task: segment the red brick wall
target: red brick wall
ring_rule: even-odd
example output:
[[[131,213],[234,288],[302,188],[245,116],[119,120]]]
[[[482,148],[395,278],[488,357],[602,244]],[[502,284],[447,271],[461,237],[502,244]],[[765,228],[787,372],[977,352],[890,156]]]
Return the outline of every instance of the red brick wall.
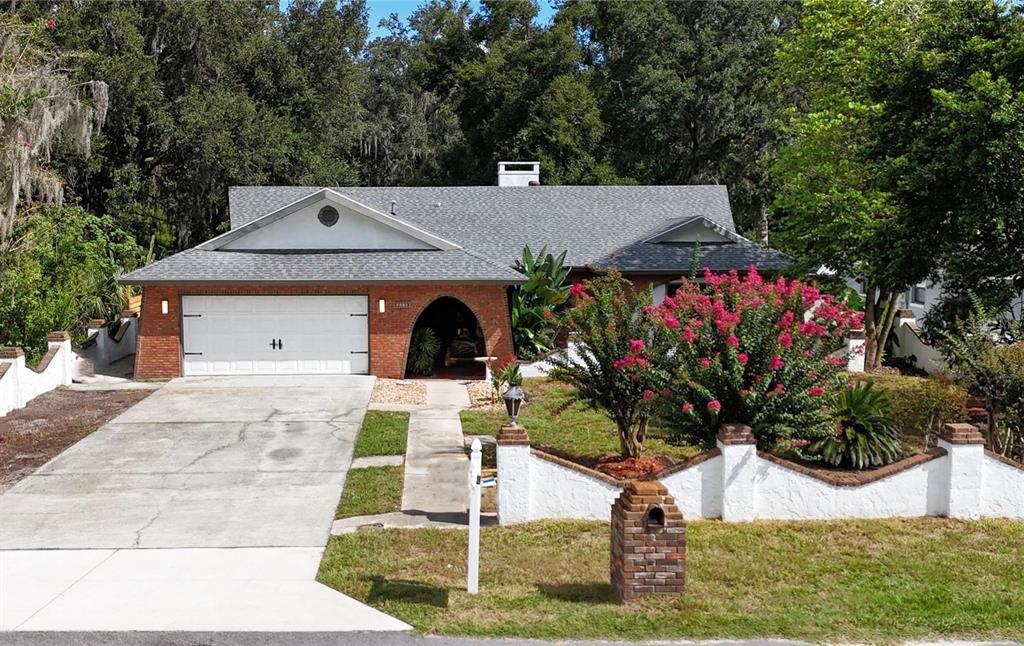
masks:
[[[513,355],[506,291],[506,286],[489,284],[416,284],[286,285],[249,284],[245,285],[198,285],[146,286],[144,292],[136,360],[136,378],[175,378],[181,374],[180,319],[181,295],[369,295],[370,373],[381,377],[402,378],[404,374],[410,334],[417,318],[424,308],[440,296],[449,296],[459,299],[474,312],[484,333],[488,355],[498,356],[499,364],[510,360]],[[409,309],[394,309],[394,300],[409,301]],[[385,314],[378,313],[378,301],[381,297],[387,301]],[[162,300],[168,300],[169,314],[161,314]]]

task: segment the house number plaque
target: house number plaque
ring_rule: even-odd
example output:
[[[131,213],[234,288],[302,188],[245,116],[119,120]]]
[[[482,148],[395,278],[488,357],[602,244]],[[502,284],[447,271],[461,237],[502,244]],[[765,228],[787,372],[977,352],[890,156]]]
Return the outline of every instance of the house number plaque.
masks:
[[[396,300],[393,304],[394,309],[409,309],[410,305],[410,301],[406,300]]]

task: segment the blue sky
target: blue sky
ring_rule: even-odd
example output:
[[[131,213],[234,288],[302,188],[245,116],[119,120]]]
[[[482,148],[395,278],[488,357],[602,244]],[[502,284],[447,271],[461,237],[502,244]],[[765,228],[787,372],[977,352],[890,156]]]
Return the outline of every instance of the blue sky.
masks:
[[[413,12],[420,5],[426,0],[367,0],[369,18],[370,38],[385,35],[378,27],[380,21],[387,18],[392,13],[397,13],[403,20]],[[548,0],[539,0],[540,13],[537,20],[542,24],[548,23],[556,11]],[[479,3],[475,0],[470,3],[477,9]]]

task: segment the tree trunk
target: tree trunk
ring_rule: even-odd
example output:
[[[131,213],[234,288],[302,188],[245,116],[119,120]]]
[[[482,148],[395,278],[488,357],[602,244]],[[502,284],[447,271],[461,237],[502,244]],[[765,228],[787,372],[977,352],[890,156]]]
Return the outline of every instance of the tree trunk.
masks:
[[[895,320],[899,295],[899,291],[887,288],[882,288],[869,284],[866,289],[865,320],[865,370],[870,371],[880,368],[884,350]]]
[[[768,210],[767,207],[762,207],[758,216],[755,226],[755,236],[758,243],[764,246],[768,246],[769,226]]]

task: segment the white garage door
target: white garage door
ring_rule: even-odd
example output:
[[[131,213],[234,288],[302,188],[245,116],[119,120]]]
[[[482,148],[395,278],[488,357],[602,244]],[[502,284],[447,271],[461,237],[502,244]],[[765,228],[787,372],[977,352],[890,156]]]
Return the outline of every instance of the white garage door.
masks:
[[[183,333],[183,375],[306,374],[368,374],[368,298],[364,296],[182,296]]]

